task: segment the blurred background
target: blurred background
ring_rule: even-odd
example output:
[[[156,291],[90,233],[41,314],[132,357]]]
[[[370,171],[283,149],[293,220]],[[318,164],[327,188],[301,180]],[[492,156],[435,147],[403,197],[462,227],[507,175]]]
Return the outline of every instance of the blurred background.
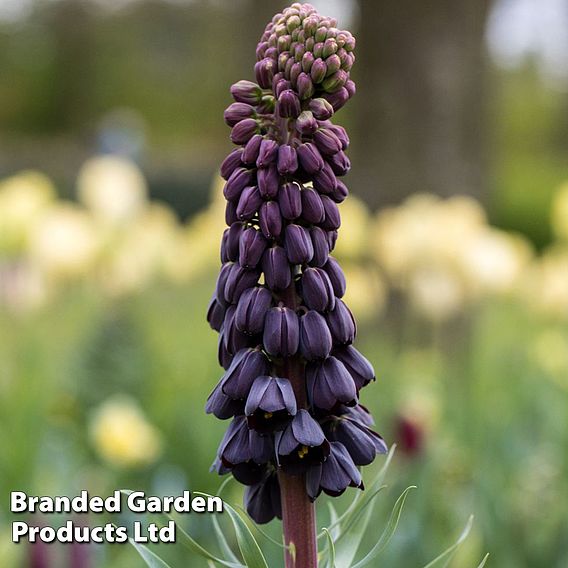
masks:
[[[424,565],[455,538],[472,512],[476,517],[473,531],[453,565],[475,567],[485,552],[491,553],[488,565],[500,568],[561,568],[568,563],[568,0],[450,0],[379,2],[368,0],[331,0],[311,3],[357,35],[356,98],[337,118],[350,131],[352,171],[345,180],[353,195],[340,207],[344,219],[336,251],[348,277],[347,301],[360,321],[358,346],[374,363],[379,380],[362,393],[362,402],[375,413],[378,431],[399,447],[387,480],[391,488],[377,502],[377,527],[405,485],[416,484],[383,565],[395,568]],[[0,0],[0,487],[34,494],[73,495],[83,489],[102,496],[121,486],[167,495],[184,489],[216,491],[221,480],[207,471],[226,425],[203,413],[204,400],[222,373],[216,361],[216,335],[205,323],[205,312],[219,266],[218,247],[224,221],[218,166],[231,147],[221,113],[230,102],[229,85],[242,78],[253,78],[254,47],[268,19],[285,5],[267,0]],[[0,504],[0,556],[4,567],[131,568],[141,563],[130,546],[16,546],[11,544],[6,496]],[[185,524],[199,541],[214,548],[208,519],[191,517]],[[273,566],[280,565],[281,550],[265,542]],[[240,488],[230,485],[229,500],[241,502]],[[173,567],[189,565],[168,548]]]

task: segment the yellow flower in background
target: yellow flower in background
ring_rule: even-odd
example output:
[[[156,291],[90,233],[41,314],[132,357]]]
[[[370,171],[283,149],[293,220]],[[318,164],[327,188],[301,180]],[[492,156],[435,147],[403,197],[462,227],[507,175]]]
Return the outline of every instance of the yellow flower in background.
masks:
[[[134,399],[123,395],[116,395],[102,404],[92,415],[89,428],[90,437],[94,447],[99,456],[113,466],[130,468],[146,466],[155,462],[161,453],[162,443],[161,435],[155,427],[149,423],[141,409]]]
[[[74,277],[83,275],[92,268],[99,252],[100,246],[100,241],[92,219],[84,210],[70,203],[59,202],[41,216],[31,229],[29,247],[29,254],[32,261],[50,277]]]
[[[347,200],[340,205],[341,219],[340,237],[337,241],[333,254],[342,259],[351,259],[360,257],[367,252],[368,248],[369,229],[371,221],[371,216],[368,208],[364,202],[355,196],[351,195]]]
[[[92,213],[96,220],[105,224],[118,225],[138,217],[145,208],[148,200],[148,190],[145,178],[134,163],[126,159],[114,156],[103,156],[88,159],[79,172],[77,183],[77,192],[79,200]]]
[[[557,238],[568,241],[568,181],[556,192],[553,201],[551,215],[551,224],[553,231]]]
[[[385,307],[388,294],[388,290],[386,285],[376,268],[353,263],[343,263],[342,267],[346,278],[347,284],[344,300],[359,321],[368,321],[382,313]]]
[[[56,197],[55,189],[49,179],[41,173],[33,171],[24,171],[0,182],[0,251],[11,254],[20,253],[26,247],[30,230],[39,217],[54,201]]]

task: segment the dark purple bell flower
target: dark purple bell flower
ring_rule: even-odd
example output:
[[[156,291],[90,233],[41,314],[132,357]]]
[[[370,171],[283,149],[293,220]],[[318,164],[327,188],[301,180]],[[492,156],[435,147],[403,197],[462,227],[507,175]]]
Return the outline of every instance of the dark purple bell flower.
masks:
[[[225,298],[225,288],[228,277],[233,268],[235,264],[232,262],[227,262],[222,265],[221,269],[217,278],[215,296],[218,302],[223,306],[227,305],[227,301]]]
[[[286,118],[297,118],[301,111],[300,101],[297,94],[292,90],[289,87],[278,94],[278,110],[281,117]]]
[[[223,328],[223,336],[226,350],[230,355],[234,355],[243,348],[251,346],[251,343],[254,341],[249,335],[242,332],[236,327],[235,318],[236,307],[232,305],[228,307],[225,317],[225,320]]]
[[[236,214],[239,220],[243,221],[250,220],[255,216],[263,201],[263,199],[257,186],[249,186],[244,188],[240,196],[236,210]]]
[[[285,307],[279,306],[270,309],[267,314],[264,325],[263,342],[264,347],[267,353],[274,357],[289,357],[295,355],[298,350],[299,342],[299,320],[297,315],[292,309]]]
[[[354,463],[359,466],[367,465],[372,463],[378,453],[383,454],[388,452],[388,448],[380,435],[367,427],[366,425],[358,422],[346,416],[342,416],[325,422],[324,426],[324,430],[328,439],[332,441],[340,442],[346,448]]]
[[[258,270],[248,270],[234,263],[229,271],[224,289],[224,297],[227,302],[236,305],[243,291],[257,284],[260,275]]]
[[[227,473],[230,472],[238,482],[246,486],[251,486],[256,484],[263,480],[266,475],[267,469],[267,464],[258,464],[251,460],[247,461],[249,462],[240,463],[233,466]]]
[[[269,522],[275,518],[282,519],[282,513],[280,488],[276,472],[273,472],[260,482],[256,484],[246,488],[244,496],[244,504],[248,514],[258,524],[264,524]]]
[[[353,379],[358,390],[375,380],[375,372],[373,367],[366,357],[365,357],[354,347],[349,345],[344,347],[334,350],[334,356],[340,361],[341,361]]]
[[[291,269],[288,260],[285,250],[279,246],[275,246],[266,250],[261,261],[261,265],[266,284],[271,290],[276,291],[284,290],[290,286],[292,279]]]
[[[244,401],[240,400],[233,400],[222,392],[222,383],[220,382],[208,397],[205,409],[207,414],[212,414],[218,418],[218,419],[225,420],[244,413]]]
[[[280,207],[280,211],[284,219],[293,220],[299,217],[302,211],[301,202],[301,192],[300,187],[297,183],[291,182],[285,184],[280,188],[278,196],[278,202]]]
[[[303,299],[306,306],[312,310],[316,310],[320,312],[325,312],[331,310],[335,307],[335,297],[333,287],[327,274],[322,268],[312,267],[304,269],[301,279],[301,290]]]
[[[268,198],[272,199],[276,197],[278,193],[279,181],[279,176],[275,163],[266,168],[260,169],[257,172],[257,180],[259,192],[263,198]]]
[[[269,361],[262,351],[258,348],[244,348],[235,355],[231,364],[221,380],[223,393],[235,400],[244,399],[248,396],[251,387],[255,379],[259,376],[268,374],[269,366]]]
[[[329,256],[330,248],[326,232],[319,227],[315,226],[310,229],[310,234],[314,250],[314,255],[309,265],[321,267],[327,262]]]
[[[260,148],[258,157],[256,161],[256,166],[259,168],[265,168],[272,164],[276,162],[278,153],[278,145],[275,140],[267,139],[263,139]]]
[[[327,358],[330,353],[332,346],[332,340],[330,331],[323,316],[316,311],[310,310],[300,318],[300,352],[305,359],[309,361],[314,361]]]
[[[341,203],[348,197],[349,193],[348,189],[342,180],[336,180],[336,188],[330,193],[330,197],[337,203]]]
[[[374,420],[369,410],[365,406],[358,404],[352,407],[342,406],[337,413],[342,416],[346,416],[361,423],[370,428],[375,424]]]
[[[306,368],[306,373],[308,392],[308,397],[311,405],[324,410],[331,410],[339,403],[347,405],[353,405],[357,403],[357,395],[356,386],[353,379],[344,365],[335,356],[331,356],[321,362],[317,362],[309,363]]]
[[[225,223],[229,226],[238,221],[237,213],[236,212],[238,204],[235,202],[228,201],[226,205],[225,212]]]
[[[243,165],[242,159],[243,149],[241,148],[237,148],[228,154],[224,161],[222,163],[220,170],[221,175],[223,179],[228,180],[230,176],[236,168]]]
[[[335,174],[340,177],[346,175],[349,171],[351,167],[351,163],[348,157],[343,151],[340,151],[335,154],[327,157],[327,160]]]
[[[302,112],[298,117],[296,121],[296,129],[301,135],[305,136],[309,136],[316,132],[318,125],[317,121],[314,117],[311,111],[307,110]]]
[[[230,468],[237,464],[246,462],[250,460],[249,430],[245,416],[236,416],[230,424],[220,444],[217,454],[220,461],[225,468]]]
[[[332,194],[336,190],[337,186],[337,180],[336,176],[331,167],[326,161],[321,170],[313,175],[313,185],[316,190],[322,194]]]
[[[230,91],[235,101],[246,103],[253,105],[257,104],[260,102],[262,95],[262,90],[258,85],[250,81],[242,80],[231,86]]]
[[[326,195],[322,195],[321,198],[325,213],[325,217],[323,221],[320,225],[323,228],[327,230],[338,230],[341,224],[341,220],[339,210],[337,205],[330,197]]]
[[[256,286],[248,289],[243,292],[238,302],[235,314],[235,324],[238,330],[249,335],[256,335],[263,331],[266,314],[272,305],[272,295],[269,290],[263,287]]]
[[[266,376],[261,376],[256,379],[252,387],[246,402],[245,410],[248,426],[261,434],[266,434],[277,431],[283,430],[297,411],[296,399],[289,379]]]
[[[239,246],[239,264],[244,268],[253,269],[258,265],[268,245],[267,240],[261,232],[252,227],[248,227],[241,232]]]
[[[226,255],[230,261],[236,262],[238,259],[240,243],[240,238],[244,228],[243,224],[239,222],[234,222],[236,223],[232,223],[227,231],[227,237],[225,243],[226,251]]]
[[[247,143],[255,133],[256,135],[259,131],[259,126],[256,120],[252,118],[247,118],[237,123],[232,129],[230,137],[232,142],[235,144],[242,145]]]
[[[237,167],[232,173],[224,186],[223,193],[225,197],[228,201],[237,201],[245,187],[251,184],[254,178],[254,171],[248,169],[243,167]]]
[[[207,320],[212,329],[218,332],[220,331],[223,324],[226,310],[225,306],[219,303],[214,294],[209,304],[207,312]]]
[[[313,257],[314,252],[309,232],[306,228],[295,224],[289,224],[285,230],[285,238],[284,247],[289,261],[293,264],[303,264],[309,262]]]
[[[302,167],[307,174],[314,174],[323,168],[324,161],[317,147],[313,143],[309,142],[299,146],[297,149],[297,153],[300,166]]]
[[[296,150],[291,145],[284,144],[279,147],[278,153],[277,166],[278,172],[282,175],[287,175],[292,174],[296,172],[298,168],[298,162]]]
[[[326,460],[330,452],[330,446],[320,425],[311,416],[307,410],[300,409],[296,415],[289,423],[281,435],[277,435],[275,449],[279,464],[285,472],[294,475],[305,473],[307,469],[315,465],[320,464]]]
[[[342,150],[342,146],[341,142],[337,137],[332,130],[325,128],[319,128],[314,134],[313,139],[320,152],[324,156],[330,156]]]
[[[317,98],[311,100],[309,104],[309,108],[312,112],[314,116],[317,120],[327,120],[333,116],[334,112],[333,108],[330,103],[326,100],[322,98]]]
[[[259,211],[259,225],[263,235],[268,239],[274,239],[280,236],[282,229],[282,217],[278,203],[275,201],[269,201],[262,204]]]
[[[242,120],[249,118],[253,118],[257,115],[254,107],[249,104],[240,102],[235,102],[230,105],[224,112],[224,117],[226,124],[232,127]]]
[[[328,260],[323,267],[330,280],[336,297],[341,298],[344,296],[346,288],[346,282],[344,274],[337,260],[333,257],[329,256]]]
[[[256,63],[254,69],[256,78],[258,83],[262,88],[267,89],[271,88],[272,84],[272,80],[277,70],[276,67],[277,67],[273,59],[266,57],[260,61]]]
[[[309,469],[306,475],[306,488],[308,495],[312,501],[316,499],[323,490],[328,495],[336,497],[342,494],[348,486],[354,487],[363,488],[363,483],[360,473],[346,449],[340,442],[331,442],[330,454],[327,460],[320,465],[315,466]]]
[[[256,134],[250,138],[244,147],[241,159],[245,164],[250,165],[255,165],[259,154],[261,144],[263,140],[263,136],[259,134]]]
[[[232,363],[234,356],[228,352],[225,346],[225,342],[224,337],[225,335],[224,326],[219,333],[218,344],[218,350],[217,354],[219,363],[226,371]]]
[[[334,250],[338,236],[338,232],[337,230],[333,230],[331,231],[326,231],[328,242],[330,248],[330,252]]]
[[[339,344],[346,345],[350,344],[354,341],[356,334],[356,324],[353,315],[348,307],[341,299],[337,299],[334,309],[329,312],[326,316],[327,323],[331,332],[332,337],[335,344]]]
[[[325,214],[324,207],[320,195],[313,189],[305,186],[301,192],[301,197],[302,217],[307,223],[314,224],[319,224],[324,220]]]

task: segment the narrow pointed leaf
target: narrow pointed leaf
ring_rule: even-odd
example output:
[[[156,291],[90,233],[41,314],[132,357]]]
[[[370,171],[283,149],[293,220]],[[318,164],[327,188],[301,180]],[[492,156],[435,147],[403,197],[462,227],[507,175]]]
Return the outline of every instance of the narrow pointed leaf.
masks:
[[[151,568],[171,568],[169,564],[168,564],[145,546],[135,542],[131,537],[129,540],[132,545],[137,551],[144,561],[147,566]]]
[[[239,564],[239,559],[234,553],[227,541],[225,535],[220,526],[217,516],[217,514],[212,514],[212,522],[217,538],[220,547],[226,559]]]
[[[437,557],[425,566],[424,568],[432,568],[440,566],[446,567],[458,549],[468,536],[471,530],[473,523],[473,515],[471,515],[468,520],[464,529],[455,543],[443,552]],[[483,567],[485,559],[482,564]]]
[[[479,564],[478,568],[484,568],[485,565],[488,559],[489,555],[489,553],[487,553],[480,564]]]
[[[328,551],[329,557],[327,564],[327,568],[335,568],[336,566],[335,552],[335,548],[333,540],[330,532],[325,528],[323,530],[327,538],[328,542],[328,546],[326,550]]]

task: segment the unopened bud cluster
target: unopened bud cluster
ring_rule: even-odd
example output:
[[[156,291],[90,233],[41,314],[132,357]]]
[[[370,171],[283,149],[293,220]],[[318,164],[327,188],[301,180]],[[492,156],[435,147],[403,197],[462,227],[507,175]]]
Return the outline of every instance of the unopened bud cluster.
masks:
[[[332,254],[340,225],[338,205],[349,195],[345,184],[339,179],[349,171],[350,163],[345,153],[350,141],[344,129],[329,120],[356,91],[349,74],[354,61],[355,40],[349,32],[339,30],[335,20],[321,17],[310,4],[294,4],[272,19],[257,46],[256,82],[240,81],[230,88],[235,102],[225,110],[225,120],[232,128],[231,139],[237,146],[222,163],[221,174],[225,180],[226,224],[221,246],[222,266],[208,312],[208,322],[219,334],[219,361],[226,371],[207,401],[207,411],[222,419],[233,419],[219,447],[215,468],[220,474],[231,472],[237,480],[248,486],[245,496],[247,511],[260,524],[282,515],[277,471],[304,476],[308,495],[313,500],[322,492],[339,496],[348,486],[363,487],[358,467],[372,462],[376,454],[387,451],[382,438],[370,428],[374,422],[366,409],[358,403],[359,391],[376,377],[370,362],[352,346],[357,331],[353,315],[342,299],[347,284],[342,269]]]

